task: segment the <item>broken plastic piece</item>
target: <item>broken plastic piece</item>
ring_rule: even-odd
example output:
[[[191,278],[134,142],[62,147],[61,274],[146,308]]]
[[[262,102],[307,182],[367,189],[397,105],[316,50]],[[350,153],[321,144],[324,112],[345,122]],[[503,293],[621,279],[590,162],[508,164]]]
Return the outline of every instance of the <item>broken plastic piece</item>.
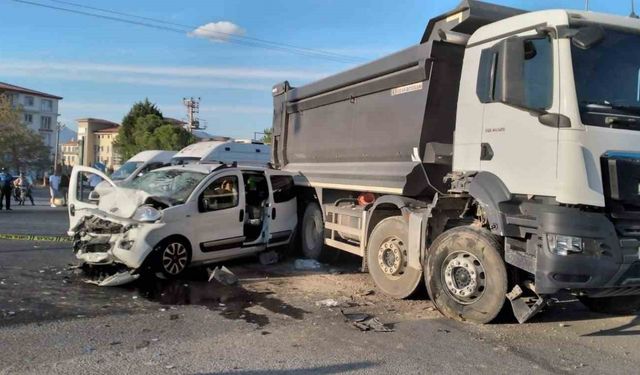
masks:
[[[236,275],[232,273],[229,269],[224,266],[220,267],[216,267],[210,274],[209,281],[210,282],[214,279],[219,282],[225,285],[233,285],[237,283],[238,279]]]
[[[313,259],[296,259],[294,263],[294,268],[298,270],[316,270],[322,268],[322,264],[317,261]]]
[[[131,271],[123,271],[110,276],[100,281],[98,280],[85,280],[86,283],[93,284],[103,287],[110,287],[124,285],[128,283],[132,282],[138,279],[140,275],[138,274],[132,274]]]
[[[376,317],[372,317],[367,314],[361,313],[346,313],[342,312],[343,316],[354,326],[362,331],[387,332],[393,332],[394,330],[390,328],[385,325]]]

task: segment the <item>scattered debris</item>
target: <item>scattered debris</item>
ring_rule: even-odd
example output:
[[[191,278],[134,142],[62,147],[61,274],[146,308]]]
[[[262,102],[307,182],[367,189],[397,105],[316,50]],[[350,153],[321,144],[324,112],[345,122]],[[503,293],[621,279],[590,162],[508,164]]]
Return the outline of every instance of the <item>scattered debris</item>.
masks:
[[[296,259],[294,263],[294,268],[297,270],[317,270],[323,267],[323,265],[317,261],[313,259]]]
[[[337,307],[341,305],[341,303],[334,299],[324,299],[326,300],[317,301],[316,304],[317,306],[330,307]]]
[[[8,311],[8,316],[13,316],[17,313],[15,311]]]
[[[569,325],[564,323],[560,323],[559,326],[559,327],[566,328],[564,327],[569,327]]]
[[[213,271],[210,271],[209,283],[214,279],[223,284],[228,286],[236,284],[238,280],[237,276],[230,271],[229,269],[224,266],[220,267],[216,267]]]
[[[150,345],[150,341],[146,340],[142,340],[140,343],[136,344],[134,348],[137,349],[142,349],[148,347]]]
[[[179,318],[179,314],[171,314],[170,316],[170,320],[178,320]]]
[[[429,306],[427,307],[423,310],[430,311],[436,311],[437,309],[433,306]]]
[[[371,317],[370,315],[362,313],[345,313],[341,311],[343,315],[351,324],[357,328],[362,331],[387,332],[393,332],[393,329],[388,327],[381,322],[377,317]]]
[[[175,365],[166,365],[165,368],[167,369],[171,369],[175,368]]]
[[[161,272],[156,272],[155,274],[156,278],[163,280],[167,280],[166,276]]]
[[[329,268],[329,273],[333,275],[338,275],[342,274],[342,271],[339,270],[335,268],[331,268],[330,270]]]
[[[161,312],[165,312],[166,310],[166,308],[160,308],[159,311]]]
[[[92,279],[88,279],[84,280],[85,283],[92,284],[104,287],[111,286],[120,286],[137,280],[141,276],[138,274],[132,274],[132,271],[122,271],[124,272],[119,272],[104,278],[100,278],[96,280]]]
[[[89,354],[93,353],[96,349],[92,347],[88,346],[90,347],[86,347],[84,352],[86,353],[84,354]]]
[[[451,331],[447,329],[437,329],[437,332],[442,333],[450,333]]]
[[[367,296],[375,294],[375,291],[372,289],[360,289],[355,293],[359,296]]]
[[[121,344],[121,341],[113,341],[108,344],[112,346],[119,345]]]
[[[272,333],[268,331],[263,331],[262,330],[261,335],[265,336],[263,335],[268,335]]]
[[[261,252],[259,255],[259,262],[263,265],[269,265],[277,263],[279,259],[278,253],[276,251],[272,250],[271,251]]]

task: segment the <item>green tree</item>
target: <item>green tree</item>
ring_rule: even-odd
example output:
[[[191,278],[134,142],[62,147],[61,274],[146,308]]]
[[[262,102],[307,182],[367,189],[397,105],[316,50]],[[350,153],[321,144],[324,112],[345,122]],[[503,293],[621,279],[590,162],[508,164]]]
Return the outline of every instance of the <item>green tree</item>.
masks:
[[[114,144],[122,158],[126,160],[136,154],[140,148],[136,143],[134,132],[135,134],[136,123],[139,119],[149,115],[154,115],[158,117],[162,120],[163,116],[162,112],[158,109],[156,105],[145,98],[145,100],[140,102],[136,102],[124,118],[120,127],[117,138]]]
[[[173,150],[179,150],[196,141],[196,138],[190,133],[181,127],[166,123],[159,116],[151,114],[143,117],[138,118],[134,125],[133,138],[135,146],[132,150],[134,154],[141,151],[150,149]]]
[[[0,164],[4,167],[8,167],[16,170],[39,169],[43,169],[47,167],[49,162],[49,149],[44,143],[40,135],[22,123],[22,112],[20,108],[13,108],[11,101],[5,94],[0,94]]]
[[[262,139],[261,139],[263,143],[267,144],[271,144],[272,142],[272,135],[273,129],[271,128],[267,128],[263,130],[264,135],[263,135]]]

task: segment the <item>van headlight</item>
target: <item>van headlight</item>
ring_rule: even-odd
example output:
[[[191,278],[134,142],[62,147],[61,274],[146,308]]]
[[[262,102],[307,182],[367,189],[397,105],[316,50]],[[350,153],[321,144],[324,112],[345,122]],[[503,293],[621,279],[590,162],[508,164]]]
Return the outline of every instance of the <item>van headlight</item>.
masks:
[[[137,208],[132,217],[133,220],[144,222],[154,222],[160,220],[162,217],[162,212],[153,207],[149,205],[144,205]]]
[[[573,236],[569,236],[556,234],[547,234],[547,239],[549,248],[552,253],[558,255],[566,256],[573,253],[579,253],[583,252],[584,247],[584,243],[582,238]]]

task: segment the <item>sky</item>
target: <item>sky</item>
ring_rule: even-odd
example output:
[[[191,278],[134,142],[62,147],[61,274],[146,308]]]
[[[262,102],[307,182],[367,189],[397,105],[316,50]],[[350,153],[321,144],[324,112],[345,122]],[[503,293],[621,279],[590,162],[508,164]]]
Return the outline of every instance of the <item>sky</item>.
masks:
[[[119,122],[134,102],[147,98],[157,104],[166,117],[186,119],[186,110],[182,104],[182,97],[201,97],[200,117],[210,134],[247,138],[271,126],[272,116],[271,86],[287,79],[293,86],[299,86],[418,43],[430,18],[455,8],[460,0],[243,0],[192,0],[188,2],[161,0],[66,0],[73,3],[162,20],[161,27],[172,30],[152,28],[55,10],[9,0],[0,0],[0,81],[62,96],[59,121],[76,129],[75,118],[92,117]],[[492,0],[499,4],[530,10],[557,8],[584,9],[585,0]],[[590,0],[590,10],[626,15],[630,13],[630,0]],[[258,48],[252,39],[237,43],[231,41],[230,34],[278,43],[279,48]],[[94,13],[98,11],[70,5],[58,0],[25,0],[30,2]],[[311,49],[315,55],[289,53],[280,49],[283,44]],[[317,57],[316,49],[323,51],[322,58]],[[111,13],[102,13],[110,17],[122,17]]]

